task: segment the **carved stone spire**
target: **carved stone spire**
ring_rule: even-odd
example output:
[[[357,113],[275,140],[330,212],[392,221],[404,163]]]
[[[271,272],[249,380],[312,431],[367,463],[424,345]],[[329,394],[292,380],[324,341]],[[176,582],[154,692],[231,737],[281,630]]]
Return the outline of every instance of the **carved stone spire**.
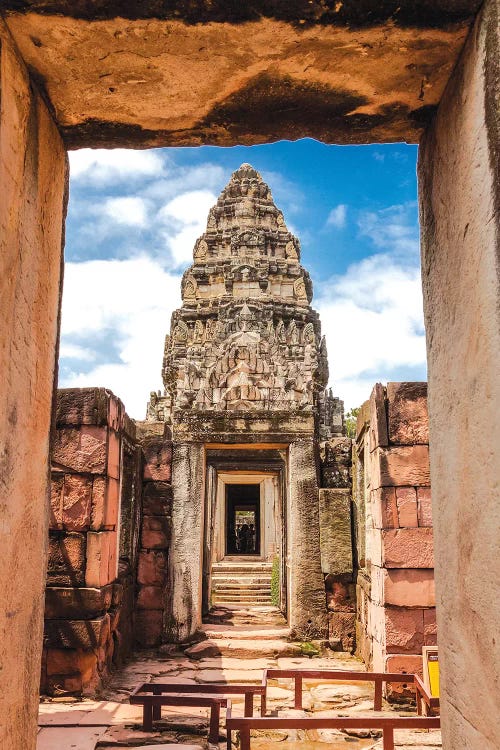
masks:
[[[327,377],[326,347],[322,347],[319,316],[311,307],[312,285],[308,272],[300,265],[300,242],[288,230],[282,213],[275,205],[270,189],[256,170],[250,164],[243,164],[233,174],[208,216],[206,232],[195,242],[192,265],[185,272],[182,282],[182,307],[173,313],[170,336],[166,338],[163,371],[165,394],[149,403],[148,418],[175,422],[186,409],[200,412],[241,411],[253,413],[270,411],[319,413],[319,404],[324,402]]]

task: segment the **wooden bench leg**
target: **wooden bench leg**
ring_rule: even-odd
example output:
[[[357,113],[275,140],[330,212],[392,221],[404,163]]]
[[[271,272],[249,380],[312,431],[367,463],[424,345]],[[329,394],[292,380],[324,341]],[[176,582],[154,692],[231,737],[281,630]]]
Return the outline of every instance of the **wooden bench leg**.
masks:
[[[295,675],[295,700],[294,705],[295,709],[302,709],[302,688],[303,690],[302,681],[302,677]]]
[[[261,696],[261,716],[265,716],[267,712],[267,696],[265,692]]]
[[[148,732],[152,732],[153,728],[153,708],[152,704],[145,700],[143,707],[143,731]]]
[[[250,750],[250,727],[243,727],[239,730],[240,742],[240,750]]]
[[[219,740],[220,709],[220,703],[215,703],[211,705],[210,716],[210,722],[208,740],[211,743],[218,744]]]
[[[153,707],[153,721],[162,719],[161,718],[161,705],[159,704],[154,704]],[[153,695],[161,695],[161,690],[160,690],[153,688]]]
[[[393,728],[385,728],[383,731],[383,750],[394,750],[394,732]]]
[[[245,705],[244,716],[247,717],[253,717],[253,693],[246,693],[245,696]]]
[[[374,711],[380,711],[382,708],[382,680],[376,680],[375,683],[374,706]]]

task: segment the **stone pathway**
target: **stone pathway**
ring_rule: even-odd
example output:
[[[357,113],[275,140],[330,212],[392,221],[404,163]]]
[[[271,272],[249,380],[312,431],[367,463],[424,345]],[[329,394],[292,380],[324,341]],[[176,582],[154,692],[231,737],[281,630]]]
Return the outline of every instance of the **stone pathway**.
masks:
[[[41,702],[37,750],[95,750],[99,748],[153,747],[157,750],[207,750],[208,709],[163,707],[162,722],[156,723],[154,733],[145,733],[136,728],[141,722],[142,708],[128,704],[128,696],[142,682],[171,682],[201,684],[214,681],[260,683],[263,668],[301,668],[359,670],[362,664],[349,654],[335,653],[326,648],[320,656],[312,658],[303,655],[301,645],[287,641],[288,631],[279,612],[270,606],[243,610],[226,608],[213,611],[210,624],[203,626],[208,638],[183,652],[164,649],[165,653],[142,653],[116,674],[100,700],[49,700]],[[319,680],[304,683],[303,711],[294,711],[292,686],[289,680],[276,680],[268,692],[268,711],[277,716],[319,716],[354,715],[370,711],[373,704],[373,686],[369,683],[329,683]],[[257,733],[252,741],[252,750],[270,750],[277,742],[279,750],[358,750],[383,748],[380,738],[360,730],[347,733],[336,730],[284,730]],[[436,731],[401,731],[396,733],[396,747],[407,750],[437,750],[441,748],[440,733]],[[233,714],[243,716],[243,698],[233,697]],[[394,715],[394,711],[387,707],[387,715]],[[219,750],[225,749],[225,742],[221,742]]]

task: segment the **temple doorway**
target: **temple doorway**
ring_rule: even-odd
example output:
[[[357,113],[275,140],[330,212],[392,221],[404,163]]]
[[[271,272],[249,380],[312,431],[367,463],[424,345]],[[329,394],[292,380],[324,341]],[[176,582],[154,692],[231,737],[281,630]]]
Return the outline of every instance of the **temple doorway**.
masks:
[[[251,556],[261,554],[260,547],[260,521],[261,517],[260,506],[261,502],[260,493],[260,484],[227,484],[226,489],[226,555]]]

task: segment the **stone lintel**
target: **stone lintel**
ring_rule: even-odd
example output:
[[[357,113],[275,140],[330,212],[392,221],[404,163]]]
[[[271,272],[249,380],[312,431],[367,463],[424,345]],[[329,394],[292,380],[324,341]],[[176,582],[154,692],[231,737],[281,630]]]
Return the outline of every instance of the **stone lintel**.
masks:
[[[305,414],[285,412],[258,414],[252,412],[244,413],[231,413],[213,414],[190,412],[174,423],[174,441],[214,443],[214,444],[227,443],[233,444],[242,443],[256,444],[265,443],[282,446],[303,438],[311,438],[315,431],[315,422],[313,414]]]
[[[416,141],[436,108],[480,1],[383,3],[372,0],[362,3],[279,2],[225,3],[140,2],[84,3],[10,0],[2,5],[6,21],[26,63],[50,100],[59,128],[69,147],[137,147],[253,144],[287,138],[312,137],[326,142],[349,143]],[[302,65],[305,53],[310,64]]]

